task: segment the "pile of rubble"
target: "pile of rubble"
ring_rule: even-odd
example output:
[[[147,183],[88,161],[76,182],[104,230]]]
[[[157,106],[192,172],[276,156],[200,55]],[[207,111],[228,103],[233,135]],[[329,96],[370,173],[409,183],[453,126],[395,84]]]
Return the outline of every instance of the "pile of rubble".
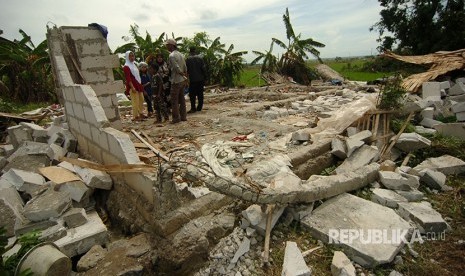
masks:
[[[67,162],[59,161],[64,157],[77,158],[77,141],[63,121],[63,116],[55,118],[52,125],[48,129],[32,123],[22,123],[8,128],[8,134],[9,144],[1,145],[0,169],[2,173],[0,180],[0,216],[1,226],[6,228],[6,235],[10,238],[9,243],[14,244],[19,236],[34,230],[41,232],[40,241],[45,242],[54,242],[64,254],[71,258],[87,252],[94,245],[105,245],[109,240],[108,229],[96,211],[96,202],[92,195],[100,190],[110,190],[112,186],[112,180],[110,176],[103,172],[75,166]],[[10,256],[19,250],[20,245],[16,244],[5,256]]]

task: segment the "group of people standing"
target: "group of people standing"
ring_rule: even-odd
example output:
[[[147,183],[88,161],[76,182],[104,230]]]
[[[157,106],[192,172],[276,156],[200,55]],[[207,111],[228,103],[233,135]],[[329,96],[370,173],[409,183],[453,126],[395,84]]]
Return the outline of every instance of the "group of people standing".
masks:
[[[174,39],[167,39],[165,44],[169,52],[168,62],[165,62],[161,53],[158,53],[154,61],[146,63],[141,61],[138,67],[135,63],[135,54],[131,51],[127,51],[125,57],[126,61],[123,69],[125,77],[126,89],[126,95],[130,96],[132,107],[133,121],[141,121],[156,114],[156,123],[160,123],[169,121],[169,111],[171,108],[171,123],[175,124],[183,121],[187,121],[187,113],[191,113],[201,111],[203,107],[203,98],[206,75],[206,70],[204,62],[201,56],[197,55],[195,47],[190,47],[189,55],[186,60],[183,55],[178,51],[177,44]],[[184,91],[188,87],[191,109],[187,112],[186,103],[184,96]],[[147,115],[144,114],[143,101],[147,102]]]

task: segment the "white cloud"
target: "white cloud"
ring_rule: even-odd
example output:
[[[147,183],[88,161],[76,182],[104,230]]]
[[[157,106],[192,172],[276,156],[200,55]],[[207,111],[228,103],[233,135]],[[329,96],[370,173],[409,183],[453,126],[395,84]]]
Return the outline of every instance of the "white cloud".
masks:
[[[379,19],[380,8],[377,0],[295,0],[281,1],[277,0],[229,1],[208,0],[190,1],[173,0],[160,2],[145,0],[101,0],[97,1],[53,0],[33,0],[11,1],[3,0],[0,16],[1,20],[0,28],[4,31],[3,36],[10,39],[21,38],[17,29],[21,28],[32,37],[34,42],[38,43],[45,39],[47,22],[62,26],[85,26],[90,23],[101,23],[109,28],[108,42],[112,50],[126,42],[121,37],[129,35],[129,26],[135,23],[139,25],[141,34],[147,31],[153,36],[157,36],[164,32],[170,35],[193,37],[194,33],[205,31],[212,38],[220,36],[222,42],[228,46],[232,43],[237,51],[248,50],[247,60],[253,59],[252,50],[264,51],[269,49],[271,38],[275,37],[285,41],[285,30],[282,18],[286,7],[289,7],[291,22],[296,33],[301,33],[303,38],[310,37],[327,45],[320,50],[322,57],[329,57],[362,54],[368,54],[377,46],[375,33],[367,29]],[[275,47],[275,52],[279,54],[279,47]]]

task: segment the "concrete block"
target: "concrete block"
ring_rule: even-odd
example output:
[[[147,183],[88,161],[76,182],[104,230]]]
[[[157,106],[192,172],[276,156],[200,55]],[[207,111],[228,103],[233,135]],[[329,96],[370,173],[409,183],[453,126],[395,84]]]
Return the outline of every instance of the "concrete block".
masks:
[[[366,142],[372,137],[372,132],[368,130],[363,130],[365,131],[358,132],[350,136],[349,135],[349,139],[358,140]]]
[[[374,161],[378,160],[379,156],[379,152],[376,146],[372,146],[364,145],[358,149],[351,155],[346,159],[345,159],[343,163],[336,168],[336,174],[342,174],[346,172],[353,171],[357,169],[365,166],[369,164]]]
[[[91,127],[88,123],[83,121],[79,121],[79,126],[80,134],[81,134],[86,138],[90,140],[92,139],[91,132]]]
[[[113,79],[112,73],[111,69],[101,69],[99,70],[87,71],[83,71],[83,76],[87,83],[99,83],[103,82],[112,81]]]
[[[422,118],[435,119],[433,118],[434,116],[434,108],[432,107],[428,107],[424,109],[421,112],[421,116]]]
[[[1,179],[8,182],[15,187],[18,191],[27,193],[31,196],[44,189],[48,185],[45,185],[45,178],[41,175],[37,173],[21,170],[15,169],[11,169],[3,175]]]
[[[291,241],[287,241],[285,249],[283,266],[281,275],[310,276],[311,272],[309,268],[306,264],[301,252],[296,243]]]
[[[447,124],[437,125],[434,127],[436,131],[444,135],[456,137],[465,140],[465,123],[449,123]]]
[[[346,142],[341,139],[342,138],[336,137],[332,139],[331,144],[331,149],[332,147],[331,154],[332,154],[341,159],[343,159],[347,158],[347,148],[345,143]]]
[[[399,203],[399,207],[398,212],[403,218],[407,220],[411,220],[416,223],[419,229],[421,234],[430,233],[440,233],[444,231],[448,228],[447,224],[442,217],[441,214],[434,210],[428,202],[423,201],[421,202]]]
[[[28,128],[21,125],[17,125],[15,126],[9,127],[7,130],[10,141],[16,149],[23,141],[33,141],[32,134],[28,129]]]
[[[346,138],[347,155],[349,158],[352,154],[352,153],[361,147],[365,144],[364,141],[358,139],[354,139],[348,138],[347,140]]]
[[[437,131],[436,129],[426,128],[422,126],[415,126],[415,132],[421,134],[434,135]],[[437,125],[435,126],[439,126],[441,125]]]
[[[52,218],[57,218],[71,206],[71,198],[67,192],[54,191],[54,189],[50,189],[28,201],[24,207],[23,212],[24,216],[28,219],[34,222],[45,220]]]
[[[67,129],[63,129],[61,133],[63,134],[64,138],[64,142],[62,146],[64,149],[70,152],[76,152],[77,150],[77,146],[78,142],[76,137]]]
[[[465,94],[465,84],[461,82],[457,82],[456,84],[452,86],[449,90],[449,95],[452,96],[462,95]]]
[[[463,95],[451,96],[449,96],[449,100],[451,101],[458,102],[465,102],[465,94],[461,94]]]
[[[109,55],[112,53],[111,52],[106,41],[101,38],[102,39],[97,39],[87,40],[89,39],[75,41],[77,53],[78,53],[78,56],[82,57],[95,55],[96,51],[97,51],[102,55]]]
[[[435,171],[430,169],[426,169],[424,170],[419,172],[420,176],[420,181],[425,184],[430,188],[436,190],[442,191],[446,191],[452,189],[452,188],[446,185],[446,175],[438,171]]]
[[[403,133],[399,136],[398,140],[395,145],[397,148],[405,152],[409,152],[420,149],[427,148],[431,146],[431,141],[428,139],[416,133]]]
[[[396,172],[384,171],[380,171],[379,173],[380,181],[386,188],[394,190],[399,190],[408,191],[419,188],[419,177],[411,175],[405,174],[400,174]]]
[[[417,202],[423,200],[424,196],[425,195],[421,192],[417,190],[406,191],[396,190],[395,192],[402,196],[408,200],[408,202]]]
[[[242,211],[242,216],[251,224],[249,225],[255,226],[259,224],[262,219],[264,219],[265,215],[260,206],[255,204],[250,206],[246,209],[247,210]]]
[[[15,226],[15,236],[19,237],[20,236],[34,230],[40,231],[51,228],[52,227],[58,224],[57,221],[59,220],[45,220],[37,222],[32,222],[28,220],[25,217],[24,221],[18,221],[17,219]]]
[[[134,164],[140,162],[138,155],[133,143],[127,134],[112,128],[103,128],[103,132],[107,134],[110,152],[116,156],[118,161],[124,164]],[[116,159],[114,163],[117,163]]]
[[[3,155],[4,157],[8,157],[15,151],[15,147],[11,144],[3,144],[5,145],[0,145],[0,155]]]
[[[441,91],[440,83],[438,82],[424,82],[422,85],[422,98],[425,99],[429,97],[439,97],[440,99],[440,89]]]
[[[84,109],[82,104],[78,103],[73,103],[73,113],[74,111],[73,117],[74,117],[79,120],[85,120]]]
[[[103,245],[107,243],[109,239],[108,234],[107,228],[100,218],[96,212],[90,212],[87,214],[88,222],[85,224],[68,230],[66,236],[54,242],[59,247],[61,251],[69,257],[76,256],[85,253],[90,250],[91,247],[95,245]]]
[[[21,122],[20,125],[30,130],[27,132],[31,133],[33,140],[34,141],[38,142],[45,143],[47,142],[48,136],[47,130],[40,126],[32,123]]]
[[[331,274],[334,276],[356,276],[356,271],[349,258],[341,251],[335,251],[333,257],[331,265]]]
[[[373,192],[371,199],[374,202],[390,208],[394,209],[398,207],[398,202],[408,202],[408,200],[399,194],[393,191],[386,189],[381,189],[375,188]]]
[[[2,157],[4,156],[0,157],[0,171],[8,164],[8,160],[4,157]]]
[[[70,26],[66,26],[58,28],[60,29],[63,34],[69,34],[73,40],[83,40],[81,41],[94,40],[100,39],[103,41],[104,39],[102,33],[96,29],[93,29],[88,27],[84,27],[78,26],[80,27]]]
[[[440,82],[440,89],[447,89],[451,88],[451,84],[450,81],[442,81],[444,82]]]
[[[453,104],[451,108],[452,112],[456,113],[465,112],[465,102],[458,102],[454,104]]]
[[[435,120],[426,118],[422,118],[424,119],[420,122],[420,126],[421,125],[428,128],[434,128],[434,126],[443,124],[442,122]]]
[[[429,158],[424,161],[414,168],[412,169],[418,173],[423,170],[428,168],[430,169],[439,171],[445,174],[445,175],[458,174],[465,172],[465,162],[458,158],[448,155],[444,155],[436,158]]]
[[[292,140],[294,141],[305,142],[310,140],[310,134],[306,132],[302,131],[297,131],[292,133]]]
[[[465,78],[463,77],[459,77],[461,78],[457,78],[455,81],[455,83],[460,83],[458,82],[463,83],[465,84]]]
[[[66,155],[67,151],[67,150],[60,146],[55,144],[50,144],[50,148],[53,150],[54,154],[53,158],[52,158],[54,161],[54,163],[58,164],[65,155]]]
[[[328,200],[314,210],[311,216],[304,218],[301,222],[304,226],[308,227],[310,232],[313,237],[341,249],[347,254],[350,259],[363,266],[372,267],[386,263],[390,263],[403,247],[404,243],[399,236],[393,237],[398,233],[411,230],[411,225],[397,214],[394,210],[363,199],[347,193],[345,193]],[[391,242],[383,242],[370,240],[371,235],[370,231],[378,231],[386,233],[384,238]],[[349,240],[349,235],[352,231],[356,231],[353,236]],[[358,233],[358,239],[354,236]]]
[[[80,181],[70,181],[72,182],[67,182],[63,184],[59,185],[59,191],[66,192],[70,194],[71,199],[77,202],[86,201],[88,201],[90,196],[92,195],[93,190],[87,186],[86,186],[84,182]]]
[[[14,236],[14,227],[17,220],[21,221],[25,220],[22,214],[24,203],[21,197],[14,186],[13,186],[8,182],[0,179],[0,226],[4,227],[6,231],[6,236],[9,237]]]
[[[279,118],[279,112],[277,111],[267,110],[265,111],[264,112],[262,118],[267,121],[275,120],[275,119]]]
[[[99,245],[95,245],[83,256],[80,258],[77,264],[77,272],[84,272],[89,270],[97,265],[97,263],[105,257],[107,253],[107,250],[103,248],[103,247]]]
[[[455,114],[458,122],[464,122],[465,120],[465,112],[460,112]]]
[[[96,56],[91,56],[81,57],[79,60],[81,70],[96,69],[109,69],[116,68],[120,66],[119,61],[119,59],[117,55],[100,55]]]
[[[9,161],[7,165],[2,169],[2,173],[6,173],[7,172],[11,169],[16,169],[28,171],[36,173],[39,173],[39,169],[51,165],[51,161],[49,157],[48,156],[40,155],[24,155],[22,156],[18,156],[13,159],[14,160]]]
[[[62,215],[63,221],[64,219],[65,225],[69,228],[74,228],[83,225],[88,221],[85,210],[82,208],[72,208],[66,212]]]
[[[74,95],[74,87],[70,86],[64,86],[62,89],[63,96],[66,101],[67,102],[71,103],[76,102],[76,99]]]
[[[86,185],[93,188],[97,188],[106,190],[110,190],[112,187],[113,183],[111,178],[110,175],[104,172],[91,169],[87,168],[81,168],[77,166],[75,166],[76,173],[78,174]]]

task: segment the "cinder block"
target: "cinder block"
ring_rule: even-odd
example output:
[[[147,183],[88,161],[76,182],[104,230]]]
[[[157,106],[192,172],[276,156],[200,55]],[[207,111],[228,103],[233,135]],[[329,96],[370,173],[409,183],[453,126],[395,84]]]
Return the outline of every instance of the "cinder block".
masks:
[[[460,112],[455,114],[458,122],[462,122],[465,121],[465,112]]]
[[[103,82],[112,81],[113,75],[110,79],[110,71],[112,75],[112,73],[111,69],[101,69],[103,70],[88,71],[84,71],[82,72],[83,76],[87,83],[98,83]]]
[[[153,190],[155,179],[152,180],[145,175],[144,174],[126,173],[124,175],[125,182],[133,189],[145,198],[148,202],[153,204],[154,202],[154,190]]]
[[[128,135],[115,129],[111,128],[105,128],[103,131],[107,134],[110,152],[116,156],[121,163],[126,164],[135,164],[141,161],[139,159],[133,143],[130,139]]]
[[[106,95],[108,96],[99,96],[98,98],[100,102],[100,103],[104,109],[109,108],[114,108],[113,104],[112,103],[112,99],[111,95]]]
[[[461,95],[465,94],[465,84],[461,82],[457,82],[456,84],[449,89],[449,95],[452,96]]]
[[[440,82],[440,89],[447,89],[451,88],[451,86],[450,81],[442,81],[444,82]]]
[[[71,27],[65,26],[67,27],[62,27],[58,28],[62,31],[63,34],[70,34],[72,39],[75,40],[85,40],[83,41],[95,39],[100,39],[104,40],[102,33],[96,29],[91,29],[87,27]]]
[[[69,70],[66,62],[63,56],[61,55],[56,55],[52,57],[52,61],[55,60],[57,74],[56,75],[57,78],[59,83],[63,86],[70,86],[74,85],[74,82],[70,74],[69,75]]]
[[[104,109],[106,118],[110,121],[113,119],[115,119],[117,117],[117,113],[116,108],[113,108],[109,107]]]
[[[465,112],[465,102],[458,102],[460,103],[455,103],[451,108],[452,112],[456,113]]]
[[[81,121],[79,121],[79,129],[81,134],[88,139],[92,139],[91,131],[90,126],[88,123]]]
[[[434,109],[433,107],[430,107],[423,109],[421,112],[422,119],[423,118],[433,119],[434,117]]]
[[[439,99],[441,95],[440,92],[441,88],[440,87],[440,83],[438,82],[424,82],[422,85],[422,98],[425,99],[429,97],[439,97]]]
[[[94,141],[89,141],[88,146],[88,150],[90,155],[96,160],[101,163],[103,162],[102,153],[102,148],[97,145],[99,144],[92,142]]]
[[[117,55],[107,55],[103,56],[89,56],[83,57],[79,59],[80,63],[81,70],[98,69],[110,69],[115,68],[119,66],[119,59]]]
[[[88,123],[93,126],[98,126],[98,124],[94,111],[88,106],[84,106],[83,108],[85,120]]]
[[[72,103],[73,107],[74,117],[75,117],[79,120],[84,121],[86,120],[84,113],[84,110],[82,105],[78,103]]]
[[[118,80],[114,81],[110,81],[106,83],[101,83],[91,84],[91,86],[95,92],[98,97],[106,95],[113,95],[117,93],[121,93],[124,92],[125,88],[124,84],[121,80]]]
[[[69,102],[75,102],[76,100],[75,96],[74,87],[63,87],[62,91],[64,99]]]
[[[95,127],[91,127],[92,139],[95,143],[98,143],[98,146],[103,149],[107,151],[109,151],[110,148],[109,147],[107,136],[107,134]]]
[[[111,53],[107,43],[104,40],[100,39],[97,39],[93,40],[81,40],[75,41],[76,47],[77,52],[79,57],[92,56],[97,52],[103,55],[110,55]]]

